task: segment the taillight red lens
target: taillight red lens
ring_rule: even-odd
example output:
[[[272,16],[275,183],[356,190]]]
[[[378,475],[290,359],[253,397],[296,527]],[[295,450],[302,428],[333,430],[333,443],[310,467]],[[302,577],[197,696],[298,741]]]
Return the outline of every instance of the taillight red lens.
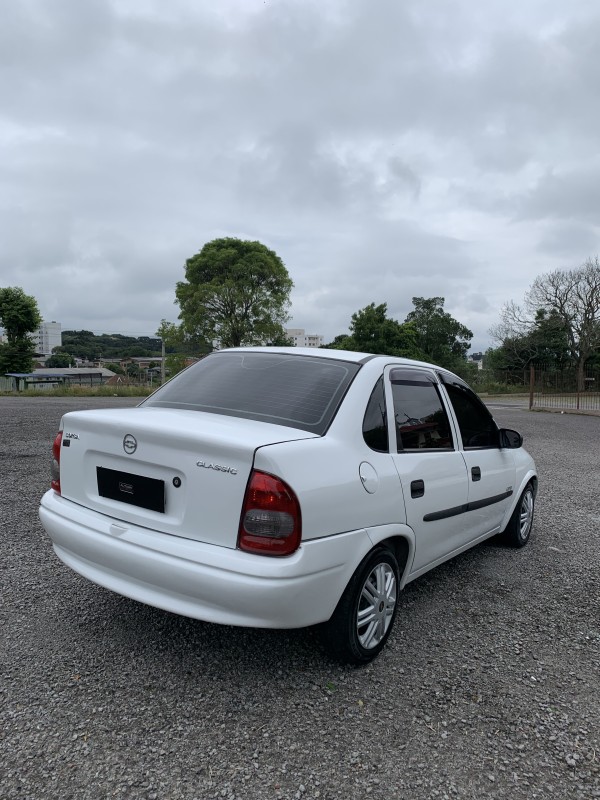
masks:
[[[62,438],[62,431],[60,431],[55,438],[53,443],[52,450],[53,459],[51,469],[51,488],[59,494],[61,494],[60,473],[60,461]]]
[[[275,476],[255,470],[251,475],[246,492],[241,516],[238,540],[238,546],[244,551],[267,555],[278,556],[289,555],[299,548],[301,537],[301,516],[299,502],[293,490],[284,482]]]

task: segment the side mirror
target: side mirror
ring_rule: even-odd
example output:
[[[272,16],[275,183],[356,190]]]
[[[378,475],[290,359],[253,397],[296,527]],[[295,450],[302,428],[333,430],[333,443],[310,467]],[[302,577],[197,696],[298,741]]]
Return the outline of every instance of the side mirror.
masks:
[[[523,446],[523,437],[515,430],[503,428],[499,430],[500,438],[500,448],[517,449]]]

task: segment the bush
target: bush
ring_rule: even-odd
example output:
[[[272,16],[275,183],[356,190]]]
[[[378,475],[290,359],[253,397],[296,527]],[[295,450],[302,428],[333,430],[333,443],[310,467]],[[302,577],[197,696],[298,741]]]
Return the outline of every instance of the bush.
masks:
[[[143,386],[111,386],[103,385],[98,387],[70,386],[63,386],[51,389],[28,389],[18,392],[0,392],[0,395],[7,396],[46,397],[92,397],[96,396],[107,397],[113,396],[120,397],[145,397],[151,394],[158,386],[151,387]]]

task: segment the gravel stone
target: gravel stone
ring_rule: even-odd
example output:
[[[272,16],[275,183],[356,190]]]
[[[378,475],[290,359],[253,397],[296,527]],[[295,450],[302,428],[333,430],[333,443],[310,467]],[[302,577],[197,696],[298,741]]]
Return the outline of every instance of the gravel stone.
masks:
[[[527,412],[516,407],[493,409],[499,424],[520,430],[541,474],[532,542],[519,552],[488,542],[411,583],[403,592],[395,630],[379,659],[364,668],[344,667],[330,661],[321,651],[314,631],[266,631],[210,625],[147,607],[95,586],[65,567],[55,556],[37,515],[40,497],[49,485],[51,448],[61,414],[71,409],[136,405],[136,400],[117,398],[50,398],[0,397],[1,464],[0,789],[1,800],[91,800],[122,797],[131,800],[226,800],[371,798],[560,800],[600,798],[600,652],[599,537],[600,418]]]

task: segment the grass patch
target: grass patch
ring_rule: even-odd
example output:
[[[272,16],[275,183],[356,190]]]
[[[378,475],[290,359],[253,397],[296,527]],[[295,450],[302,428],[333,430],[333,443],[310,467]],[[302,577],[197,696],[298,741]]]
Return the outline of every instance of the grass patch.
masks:
[[[529,395],[529,387],[522,385],[512,385],[491,381],[481,382],[480,384],[476,381],[470,384],[473,389],[479,394],[499,395],[504,394],[512,395],[525,394]]]
[[[22,397],[26,398],[35,397],[141,397],[146,397],[156,390],[156,386],[152,388],[143,386],[99,386],[95,387],[75,386],[63,387],[48,389],[27,389],[19,392],[9,391],[0,392],[0,396]]]

